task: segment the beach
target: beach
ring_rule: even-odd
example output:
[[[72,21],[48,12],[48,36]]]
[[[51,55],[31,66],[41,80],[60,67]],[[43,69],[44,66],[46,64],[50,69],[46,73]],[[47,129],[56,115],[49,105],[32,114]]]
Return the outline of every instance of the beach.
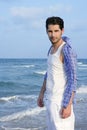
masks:
[[[0,130],[47,130],[46,121],[46,111],[45,107],[41,108],[40,109],[37,105],[37,100],[38,96],[43,80],[44,75],[46,71],[46,59],[1,59],[0,62],[0,74],[1,72],[0,79]],[[76,103],[74,104],[75,120],[75,130],[87,130],[87,83],[87,60],[81,59],[79,60],[78,61],[78,81],[76,97]]]
[[[42,108],[37,107],[37,108],[34,109],[34,108],[30,110],[26,110],[15,114],[10,115],[7,117],[5,117],[0,119],[2,121],[0,121],[1,123],[0,124],[3,124],[1,128],[0,129],[1,130],[47,130],[46,123],[46,112],[45,108],[46,107]],[[84,93],[84,95],[79,94],[79,97],[82,97],[80,98],[78,98],[76,104],[74,105],[75,117],[76,118],[75,121],[75,130],[87,130],[87,115],[86,111],[87,105],[87,94],[85,95]],[[82,99],[83,95],[86,98],[85,100]]]

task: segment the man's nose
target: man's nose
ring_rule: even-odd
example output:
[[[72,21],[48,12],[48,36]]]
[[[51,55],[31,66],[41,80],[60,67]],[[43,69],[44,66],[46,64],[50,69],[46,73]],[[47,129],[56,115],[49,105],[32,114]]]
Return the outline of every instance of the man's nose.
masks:
[[[52,32],[52,36],[55,36],[55,32]]]

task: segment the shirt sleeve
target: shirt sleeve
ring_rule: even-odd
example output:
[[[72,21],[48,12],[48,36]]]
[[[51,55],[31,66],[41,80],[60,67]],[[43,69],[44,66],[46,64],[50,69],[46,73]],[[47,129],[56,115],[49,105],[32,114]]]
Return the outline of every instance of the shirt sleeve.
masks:
[[[77,62],[77,58],[75,57],[77,57],[73,50],[72,50],[71,46],[66,43],[63,48],[64,62],[64,68],[66,75],[67,80],[65,88],[63,100],[63,104],[62,104],[65,109],[69,103],[70,99],[72,95],[73,90],[75,93],[76,91],[77,80],[76,77],[76,68],[77,64],[76,66]]]

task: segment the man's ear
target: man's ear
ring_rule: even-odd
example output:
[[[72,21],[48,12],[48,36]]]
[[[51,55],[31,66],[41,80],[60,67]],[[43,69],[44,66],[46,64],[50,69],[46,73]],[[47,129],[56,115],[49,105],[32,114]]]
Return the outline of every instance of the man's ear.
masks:
[[[64,32],[64,27],[62,30],[62,35]]]

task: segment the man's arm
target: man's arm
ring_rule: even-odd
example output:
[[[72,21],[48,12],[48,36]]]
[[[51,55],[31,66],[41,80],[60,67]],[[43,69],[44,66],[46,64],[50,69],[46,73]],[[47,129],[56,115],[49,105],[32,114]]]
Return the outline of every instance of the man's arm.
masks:
[[[44,81],[40,92],[37,102],[37,103],[39,107],[43,107],[44,105],[43,101],[44,95],[44,93],[46,89],[46,79],[44,77]]]
[[[63,101],[62,107],[63,106],[65,109],[67,107],[69,103],[71,98],[72,98],[72,93],[74,92],[75,93],[76,92],[76,88],[77,82],[76,73],[77,59],[76,55],[73,51],[70,45],[66,43],[64,47],[63,48],[64,65],[64,69],[66,74],[67,82],[65,88],[64,96]]]
[[[74,96],[74,92],[72,92],[72,95],[70,99],[69,103],[66,108],[63,108],[62,106],[60,113],[62,118],[68,118],[71,114],[71,109],[73,101]]]
[[[76,78],[76,56],[74,54],[70,45],[66,43],[66,44],[63,48],[63,52],[62,57],[63,55],[64,69],[67,77],[67,81],[64,93],[63,104],[62,102],[61,116],[62,118],[66,118],[70,116],[71,114],[71,108],[73,101],[76,89],[76,81],[77,83]]]

